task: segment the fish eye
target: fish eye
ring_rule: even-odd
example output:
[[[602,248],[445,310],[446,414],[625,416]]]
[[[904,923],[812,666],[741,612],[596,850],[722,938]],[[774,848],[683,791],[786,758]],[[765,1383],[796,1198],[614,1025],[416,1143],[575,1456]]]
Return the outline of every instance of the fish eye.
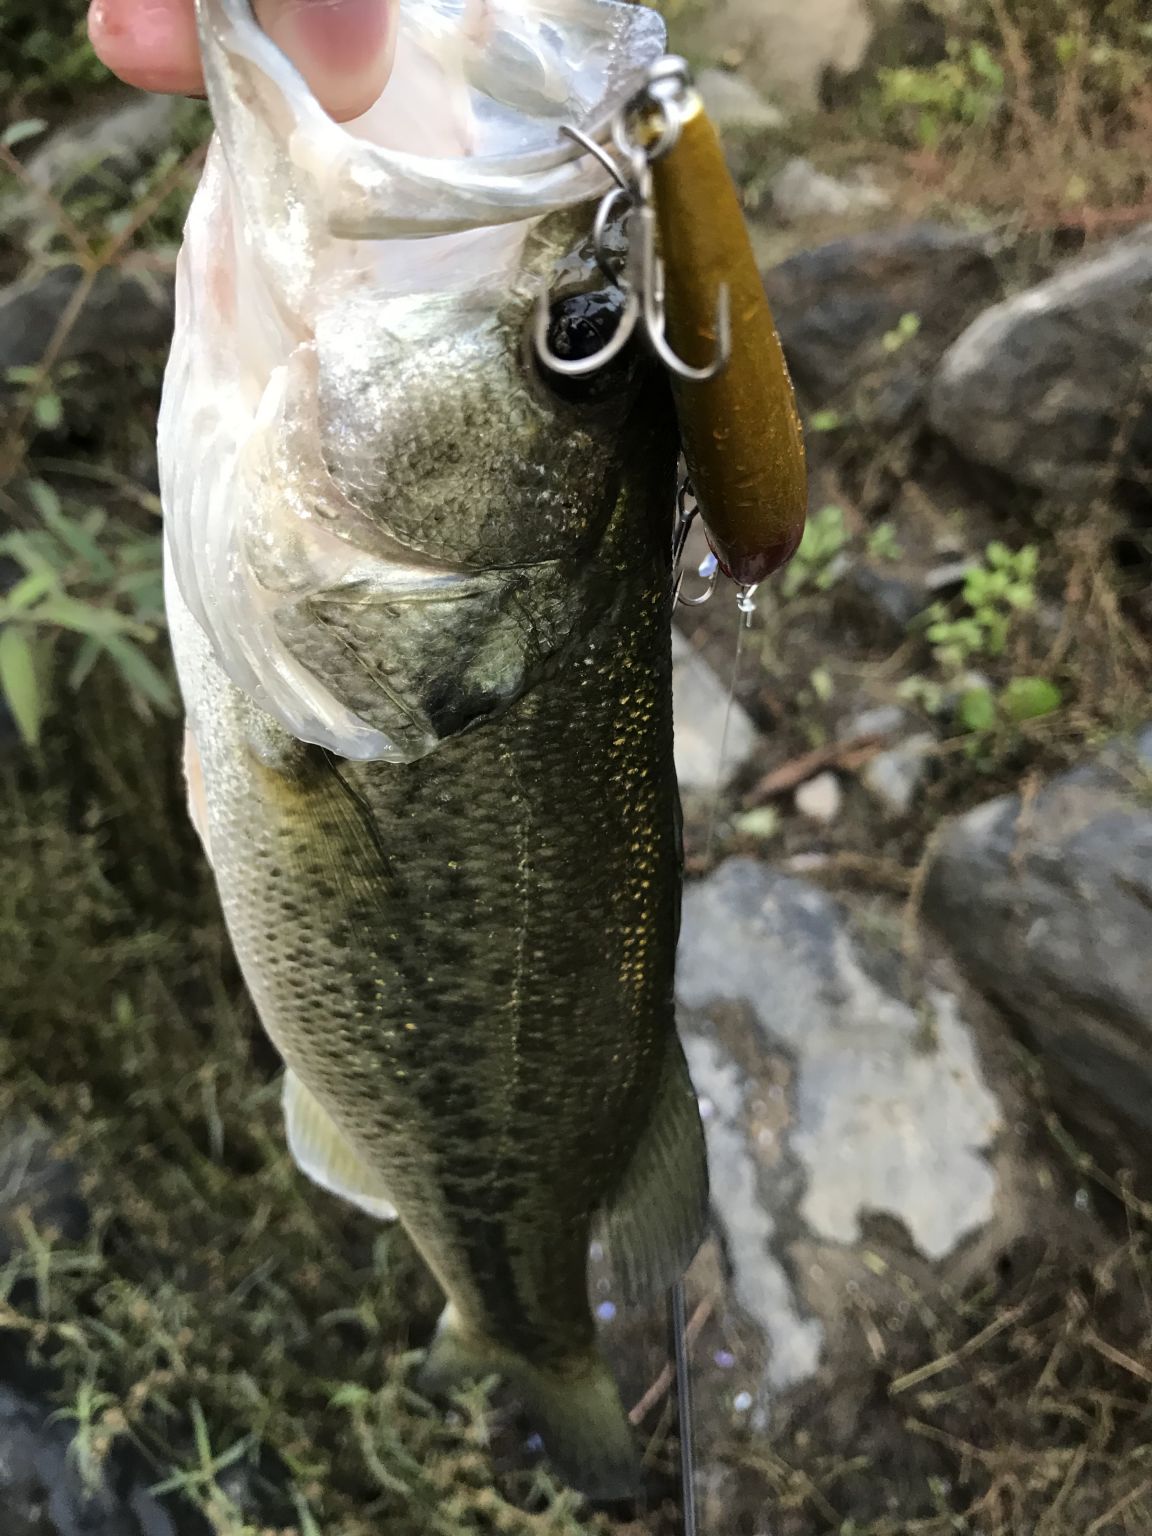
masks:
[[[618,288],[606,288],[596,291],[571,294],[556,300],[551,307],[548,341],[550,351],[562,361],[578,361],[590,358],[607,347],[617,332],[625,306],[624,296]],[[636,349],[630,342],[617,357],[595,372],[584,377],[572,378],[551,371],[544,360],[538,360],[539,373],[555,396],[574,404],[593,404],[616,396],[631,381],[636,361]]]

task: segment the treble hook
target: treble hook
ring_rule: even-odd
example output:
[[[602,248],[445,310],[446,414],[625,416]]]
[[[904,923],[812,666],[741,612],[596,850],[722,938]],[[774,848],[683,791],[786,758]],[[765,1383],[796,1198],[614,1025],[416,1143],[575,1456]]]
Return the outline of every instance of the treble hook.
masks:
[[[548,370],[565,378],[585,378],[606,367],[621,355],[639,328],[660,361],[675,378],[701,384],[717,378],[727,366],[732,354],[731,300],[727,284],[718,289],[714,326],[717,346],[711,362],[699,368],[682,359],[667,340],[664,267],[658,252],[658,223],[653,191],[652,164],[675,151],[683,126],[676,97],[658,88],[681,80],[679,61],[668,61],[654,70],[647,91],[618,116],[613,126],[613,143],[628,167],[628,175],[600,144],[577,128],[565,127],[562,131],[597,159],[616,183],[599,204],[594,226],[594,245],[599,268],[624,296],[625,306],[613,336],[603,348],[588,357],[573,360],[558,356],[550,341],[550,297],[546,290],[541,293],[535,314],[534,343],[541,361]],[[664,116],[656,143],[646,146],[630,138],[630,117],[640,103],[660,109]],[[622,200],[627,200],[628,255],[622,272],[611,263],[607,250],[607,232]],[[666,66],[676,64],[675,78]]]

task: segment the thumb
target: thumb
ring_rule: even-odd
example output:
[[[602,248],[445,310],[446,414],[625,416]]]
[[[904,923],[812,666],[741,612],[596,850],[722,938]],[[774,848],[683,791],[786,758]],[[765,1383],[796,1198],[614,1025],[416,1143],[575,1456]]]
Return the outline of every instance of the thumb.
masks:
[[[254,10],[265,31],[302,72],[314,94],[330,114],[339,119],[355,117],[372,105],[386,84],[392,68],[400,0],[255,0]]]
[[[334,117],[350,118],[366,110],[381,92],[391,72],[400,0],[255,0],[257,18],[305,76],[317,97]],[[106,66],[130,84],[151,91],[202,94],[204,87],[197,41],[194,0],[91,0],[88,24],[93,47]]]

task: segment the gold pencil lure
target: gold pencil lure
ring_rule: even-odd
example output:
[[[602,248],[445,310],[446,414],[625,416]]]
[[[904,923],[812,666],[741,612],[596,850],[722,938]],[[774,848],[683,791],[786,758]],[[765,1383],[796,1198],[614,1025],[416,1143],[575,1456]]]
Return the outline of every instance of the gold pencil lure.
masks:
[[[713,377],[701,381],[672,372],[683,446],[703,525],[724,572],[742,586],[754,586],[792,557],[802,538],[807,508],[807,477],[802,430],[791,379],[752,248],[740,201],[726,164],[719,137],[695,89],[687,87],[680,108],[680,134],[673,148],[653,163],[653,181],[662,248],[667,339],[689,366],[705,367],[717,344],[714,316],[718,292],[727,288],[731,327],[728,363]]]
[[[807,479],[802,430],[790,376],[756,262],[738,193],[726,164],[720,140],[683,60],[669,57],[654,65],[645,88],[610,127],[621,165],[591,137],[570,131],[608,170],[617,184],[603,202],[595,226],[601,262],[626,297],[618,330],[600,354],[560,358],[548,349],[548,307],[540,306],[536,342],[547,367],[570,376],[587,376],[619,355],[638,328],[671,374],[693,497],[721,569],[746,592],[793,556],[802,538],[807,506]],[[628,204],[628,256],[622,271],[613,269],[604,236],[623,203]]]

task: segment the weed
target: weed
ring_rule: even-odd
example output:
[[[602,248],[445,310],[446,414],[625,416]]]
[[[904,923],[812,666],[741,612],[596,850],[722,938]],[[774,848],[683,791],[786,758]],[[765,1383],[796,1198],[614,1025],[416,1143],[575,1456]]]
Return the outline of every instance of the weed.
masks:
[[[4,103],[7,117],[14,121],[29,115],[35,109],[70,103],[79,92],[107,84],[107,73],[96,59],[88,42],[84,5],[77,0],[63,0],[48,7],[35,0],[0,0],[0,98]]]
[[[882,341],[883,349],[890,354],[895,354],[908,345],[920,332],[922,325],[920,316],[910,311],[901,316],[896,326],[884,334]]]
[[[882,69],[861,108],[865,132],[914,151],[917,173],[953,204],[1008,214],[1036,227],[1073,222],[1125,226],[1148,218],[1150,180],[1144,147],[1152,104],[1152,25],[1140,0],[1105,0],[1092,6],[1081,0],[970,0],[960,5],[937,0],[931,4],[946,34],[943,59]]]
[[[839,574],[839,559],[848,544],[849,538],[843,511],[839,506],[829,504],[809,517],[800,547],[781,578],[780,589],[783,598],[793,598],[805,590],[825,591],[833,585]]]
[[[891,524],[887,522],[881,522],[870,531],[867,541],[867,551],[871,557],[884,561],[894,562],[902,559],[904,551]]]
[[[937,667],[946,674],[954,674],[985,657],[1000,656],[1006,645],[1014,616],[1033,607],[1036,600],[1035,578],[1039,559],[1038,548],[1030,545],[1015,552],[996,540],[987,546],[984,562],[968,571],[957,613],[944,604],[934,604],[926,614],[927,632]]]
[[[116,666],[139,709],[173,710],[174,693],[168,679],[146,652],[163,627],[162,575],[159,544],[155,532],[140,534],[110,519],[103,507],[66,511],[56,491],[44,479],[27,480],[22,491],[34,510],[32,526],[0,536],[0,557],[7,557],[18,574],[0,597],[0,692],[27,743],[36,744],[52,693],[48,681],[52,659],[64,634],[78,638],[66,672],[69,689],[76,692],[101,660]]]
[[[883,127],[895,137],[933,149],[956,142],[967,130],[989,124],[1004,101],[1005,72],[986,44],[949,39],[947,59],[927,68],[900,67],[879,71],[877,109]]]
[[[832,433],[840,430],[846,425],[846,419],[842,412],[831,409],[825,409],[814,412],[808,421],[808,431],[819,434]]]

